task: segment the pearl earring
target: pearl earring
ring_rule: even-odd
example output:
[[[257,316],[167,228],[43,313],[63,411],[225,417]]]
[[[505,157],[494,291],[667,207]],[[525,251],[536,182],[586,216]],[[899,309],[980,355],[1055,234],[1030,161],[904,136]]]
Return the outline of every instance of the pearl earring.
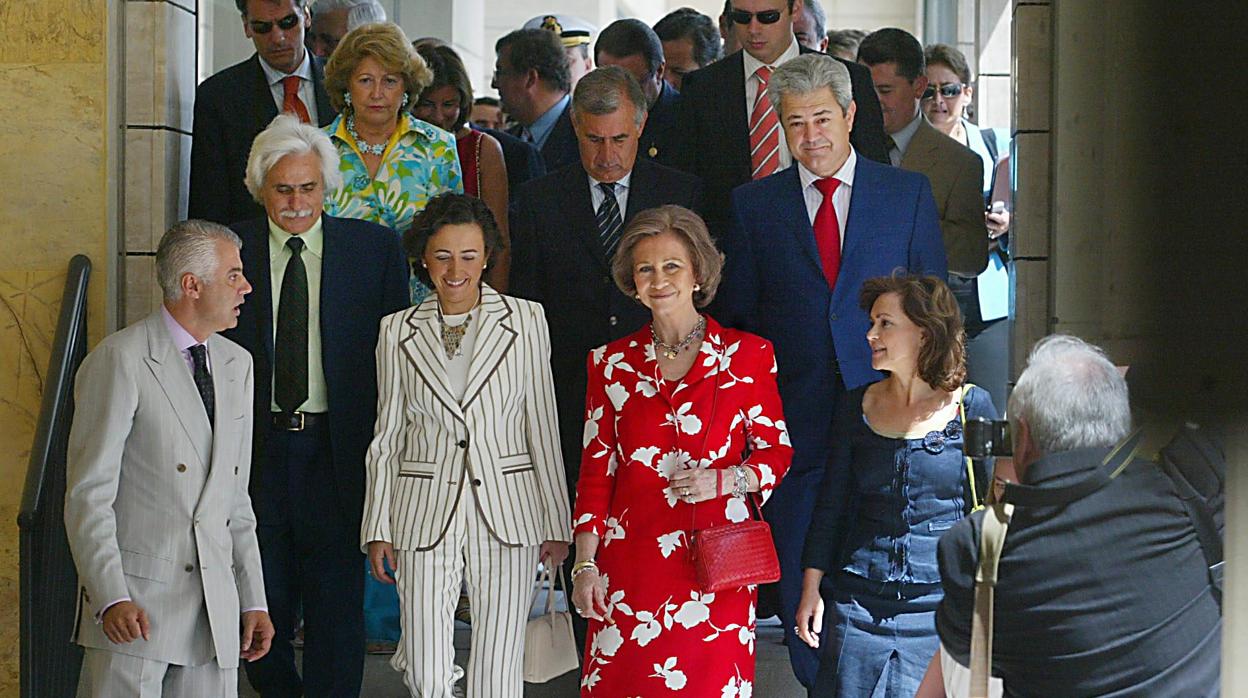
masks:
[[[401,108],[405,108],[408,105],[409,101],[409,95],[405,93],[403,97],[403,99],[401,103]]]
[[[352,105],[352,100],[351,96],[349,92],[344,92],[344,96],[345,104],[350,105]]]
[[[701,290],[701,286],[699,284],[695,284],[693,287],[693,292],[697,292]]]

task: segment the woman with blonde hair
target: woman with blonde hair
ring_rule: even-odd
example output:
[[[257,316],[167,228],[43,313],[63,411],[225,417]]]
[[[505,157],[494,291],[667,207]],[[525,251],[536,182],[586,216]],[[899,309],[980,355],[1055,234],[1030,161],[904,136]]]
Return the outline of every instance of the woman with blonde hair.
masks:
[[[446,192],[463,193],[462,175],[454,138],[446,132],[408,113],[418,96],[433,79],[432,73],[411,45],[401,28],[391,22],[361,25],[345,35],[325,66],[325,84],[331,104],[341,114],[325,128],[341,155],[342,187],[326,193],[325,212],[333,216],[364,219],[390,227],[401,235],[433,196]],[[418,304],[430,290],[413,274],[411,285],[411,301]]]

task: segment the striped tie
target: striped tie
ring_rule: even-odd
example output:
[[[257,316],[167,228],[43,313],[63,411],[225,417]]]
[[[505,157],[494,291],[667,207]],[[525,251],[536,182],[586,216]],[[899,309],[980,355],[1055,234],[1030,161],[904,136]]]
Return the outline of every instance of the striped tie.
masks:
[[[761,66],[754,74],[760,82],[749,124],[750,136],[752,179],[756,180],[771,175],[779,169],[780,159],[780,132],[778,119],[767,93],[767,85],[773,70],[767,66]]]
[[[598,183],[604,195],[603,201],[598,208],[596,215],[596,221],[600,235],[600,239],[606,258],[610,262],[619,240],[622,226],[622,220],[617,199],[615,193],[615,183]]]

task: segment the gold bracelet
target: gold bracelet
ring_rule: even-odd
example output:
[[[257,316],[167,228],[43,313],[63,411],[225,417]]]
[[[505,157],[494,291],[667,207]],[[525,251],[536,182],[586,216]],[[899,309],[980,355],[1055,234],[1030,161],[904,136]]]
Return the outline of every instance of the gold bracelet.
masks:
[[[570,575],[573,580],[581,573],[588,569],[598,570],[598,566],[595,560],[591,559],[587,559],[574,564]]]

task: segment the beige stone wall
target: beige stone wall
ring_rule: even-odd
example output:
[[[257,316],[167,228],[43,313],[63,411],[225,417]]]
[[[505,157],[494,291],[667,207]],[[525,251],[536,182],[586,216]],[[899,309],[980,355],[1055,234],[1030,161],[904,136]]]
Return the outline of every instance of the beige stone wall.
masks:
[[[108,118],[110,101],[108,8],[105,0],[10,0],[0,6],[0,128],[0,268],[0,612],[0,696],[18,693],[18,541],[16,519],[68,261],[75,253],[88,254],[94,265],[90,291],[90,326],[93,339],[102,336],[109,314],[105,301],[110,281],[110,203]]]

